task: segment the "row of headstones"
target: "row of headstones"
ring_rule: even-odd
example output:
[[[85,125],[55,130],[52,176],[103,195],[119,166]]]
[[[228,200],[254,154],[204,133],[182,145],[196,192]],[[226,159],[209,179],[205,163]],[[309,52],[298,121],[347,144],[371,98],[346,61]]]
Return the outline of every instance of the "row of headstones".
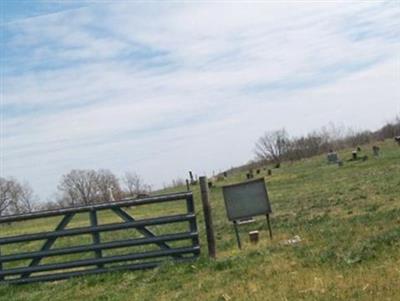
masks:
[[[188,179],[186,179],[186,181],[187,189],[190,190],[190,186],[193,185],[197,185],[198,183],[198,179],[197,174],[194,178],[192,171],[189,171],[189,176],[190,180]],[[218,175],[216,178],[216,181],[221,181],[225,180],[228,176],[228,172],[224,171],[222,175]],[[211,181],[208,182],[208,187],[211,188],[213,187],[213,182]]]
[[[333,163],[342,166],[343,162],[339,158],[338,153],[331,150],[327,155],[327,159],[328,163]],[[352,158],[347,161],[363,160],[364,161],[368,160],[368,156],[365,155],[361,157],[358,156],[358,152],[361,152],[361,147],[357,147],[357,149],[352,152]],[[190,182],[186,179],[187,186],[192,185],[197,185],[197,175],[196,180],[191,171],[189,171]],[[380,147],[375,145],[372,147],[373,157],[379,157],[380,153]],[[228,172],[224,171],[222,175],[217,176],[217,181],[222,181],[228,177]],[[250,180],[254,178],[254,172],[251,168],[246,174],[246,179]],[[400,145],[400,135],[394,138],[396,142]],[[211,188],[213,187],[213,181],[208,181],[208,187]],[[272,170],[268,168],[267,173],[268,176],[272,175]],[[255,173],[258,175],[261,173],[261,169],[256,169]],[[274,168],[280,168],[279,162]],[[266,170],[265,166],[263,169]]]
[[[189,174],[190,180],[186,180],[186,183],[189,191],[189,185],[197,185],[198,181],[197,180],[197,175],[196,178],[194,177],[192,171],[189,171]],[[261,174],[261,169],[256,169],[254,174],[254,169],[250,169],[246,174],[246,178],[248,179],[252,179],[255,177],[255,173],[257,175]],[[217,176],[216,181],[220,181],[225,180],[228,176],[228,171],[227,173],[226,171],[222,173],[222,175]],[[212,180],[208,181],[208,188],[210,188],[211,189],[214,185]],[[268,168],[268,171],[265,167],[262,169],[267,170],[267,175],[272,175],[272,170]],[[279,168],[280,164],[278,164],[274,167]]]
[[[246,175],[246,179],[253,179],[255,176],[254,172],[251,168]],[[258,169],[255,171],[256,175],[262,174],[261,173],[261,169]],[[272,175],[272,171],[273,170],[269,169],[268,168],[267,173],[269,176]],[[265,166],[263,169],[266,170]]]
[[[331,163],[338,164],[341,166],[343,163],[339,158],[338,154],[335,152],[331,150],[327,155],[327,159],[328,163]],[[354,161],[361,160],[365,161],[368,160],[368,156],[366,155],[360,157],[359,158],[358,153],[361,152],[361,147],[357,147],[357,149],[353,151],[352,152],[352,158],[347,161]],[[374,145],[372,148],[372,150],[374,157],[378,157],[380,154],[380,149],[378,146]]]

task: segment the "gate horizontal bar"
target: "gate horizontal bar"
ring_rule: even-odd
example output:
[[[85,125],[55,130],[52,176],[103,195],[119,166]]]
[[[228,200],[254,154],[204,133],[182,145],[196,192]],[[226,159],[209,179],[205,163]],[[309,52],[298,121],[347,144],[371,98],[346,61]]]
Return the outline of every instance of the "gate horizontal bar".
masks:
[[[88,212],[94,210],[101,210],[110,209],[114,207],[125,207],[138,206],[150,204],[166,202],[173,201],[184,200],[191,196],[192,196],[192,192],[183,192],[181,193],[177,193],[160,195],[141,199],[127,198],[117,202],[112,202],[75,207],[65,208],[28,213],[20,215],[13,215],[2,217],[0,219],[0,224],[5,223],[9,223],[18,221],[22,221],[40,218],[51,217],[55,216],[64,215],[68,213],[77,213]]]
[[[36,276],[32,276],[28,278],[22,278],[12,279],[4,281],[4,283],[13,284],[24,284],[37,282],[61,280],[79,276],[101,274],[101,273],[122,271],[131,270],[129,271],[138,270],[142,270],[154,268],[161,265],[164,261],[155,261],[153,262],[149,262],[116,266],[104,268],[89,269],[78,271],[67,272],[63,273],[51,274]],[[191,261],[195,258],[189,257],[176,260],[173,262],[180,262]]]
[[[85,259],[68,262],[51,264],[47,264],[38,266],[30,267],[17,268],[8,270],[4,270],[0,272],[0,276],[5,276],[48,271],[81,267],[83,266],[87,266],[110,263],[126,261],[152,258],[169,256],[179,254],[185,254],[192,253],[196,256],[200,250],[200,246],[194,246],[192,247],[187,247],[164,250],[151,251],[132,254],[124,255],[111,256],[107,257],[90,259]]]
[[[93,227],[83,227],[71,229],[57,231],[28,234],[10,237],[6,237],[0,238],[0,245],[22,242],[32,241],[37,240],[42,240],[50,238],[59,237],[72,236],[76,235],[110,231],[127,229],[145,226],[159,225],[164,224],[180,222],[187,221],[195,219],[195,214],[183,214],[179,215],[175,215],[163,217],[146,219],[139,220],[131,222],[117,223],[110,224]]]
[[[55,249],[45,251],[29,252],[17,254],[7,255],[0,256],[0,262],[8,262],[20,260],[37,258],[79,253],[92,251],[99,250],[103,250],[127,247],[151,244],[159,242],[179,241],[180,240],[191,239],[198,236],[198,232],[181,232],[183,233],[170,234],[162,235],[154,237],[146,237],[142,238],[125,240],[115,241],[97,244],[84,245],[65,248]]]

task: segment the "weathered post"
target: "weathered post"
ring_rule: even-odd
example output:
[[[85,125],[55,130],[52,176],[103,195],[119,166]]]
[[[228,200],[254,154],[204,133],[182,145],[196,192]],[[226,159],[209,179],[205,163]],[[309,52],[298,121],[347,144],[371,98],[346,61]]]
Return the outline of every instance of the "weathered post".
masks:
[[[272,170],[270,169],[268,169],[268,174],[269,176],[272,175]]]
[[[2,272],[3,268],[2,262],[0,262],[0,272]],[[0,276],[0,281],[3,280],[4,280],[4,276]],[[1,256],[1,248],[0,250],[0,258]]]
[[[187,191],[190,191],[190,183],[188,179],[186,179],[186,185]]]
[[[194,183],[194,179],[192,171],[189,171],[190,183],[192,186]]]
[[[212,212],[211,207],[209,201],[208,186],[207,177],[203,176],[199,178],[201,195],[204,217],[206,228],[206,232],[208,248],[209,257],[214,258],[216,258],[216,251],[214,231],[212,217]]]
[[[259,231],[255,230],[257,231],[250,231],[249,234],[250,242],[254,244],[257,244],[259,241]]]

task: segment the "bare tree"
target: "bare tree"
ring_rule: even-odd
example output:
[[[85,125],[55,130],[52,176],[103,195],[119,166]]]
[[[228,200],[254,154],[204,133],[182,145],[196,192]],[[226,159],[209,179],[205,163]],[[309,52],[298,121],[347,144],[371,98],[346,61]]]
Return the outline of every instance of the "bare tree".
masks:
[[[0,216],[6,214],[20,214],[28,212],[32,212],[34,209],[34,201],[35,197],[32,189],[26,181],[24,184],[19,183],[16,179],[11,178],[7,179],[3,178],[0,178]]]
[[[149,185],[145,184],[144,180],[137,174],[133,172],[126,172],[123,178],[123,181],[125,185],[128,194],[132,196],[133,195],[137,195],[150,192],[151,188]]]
[[[105,169],[97,170],[96,184],[97,188],[98,200],[101,202],[107,202],[115,200],[121,199],[121,190],[118,178],[110,171]]]
[[[64,194],[64,200],[63,205],[73,206],[80,205],[86,205],[91,204],[96,202],[97,192],[97,186],[98,178],[97,174],[95,170],[72,170],[67,174],[62,176],[58,189]]]
[[[13,199],[10,205],[10,210],[11,210],[13,214],[17,214],[28,213],[34,211],[35,207],[34,203],[36,199],[33,190],[30,185],[26,182],[22,184],[15,182],[14,184]]]
[[[12,181],[9,180],[2,177],[0,177],[0,216],[4,215],[8,209],[12,199]]]
[[[261,137],[260,137],[255,146],[255,153],[257,158],[262,161],[271,161],[275,163],[281,163],[286,152],[287,152],[289,144],[289,139],[287,133],[285,129],[281,129],[275,131],[267,132]]]

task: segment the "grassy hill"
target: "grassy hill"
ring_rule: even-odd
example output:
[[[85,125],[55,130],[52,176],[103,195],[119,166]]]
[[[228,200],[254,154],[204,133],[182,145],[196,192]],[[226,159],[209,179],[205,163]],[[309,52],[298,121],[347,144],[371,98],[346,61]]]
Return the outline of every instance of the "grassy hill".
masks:
[[[369,157],[367,161],[347,162],[341,167],[326,164],[325,156],[321,156],[293,163],[285,163],[270,176],[263,171],[268,188],[274,213],[271,219],[274,236],[272,242],[269,237],[264,217],[257,219],[256,223],[241,226],[240,230],[244,245],[240,252],[237,248],[233,228],[226,218],[221,189],[222,185],[245,180],[245,173],[237,173],[220,182],[211,191],[211,200],[217,239],[217,261],[207,260],[207,249],[198,187],[193,187],[197,207],[199,226],[201,233],[202,255],[199,260],[188,264],[166,264],[159,268],[147,271],[112,273],[55,282],[18,286],[0,286],[0,300],[86,300],[304,300],[400,300],[400,148],[392,141],[381,142],[381,158],[371,157],[371,145],[362,148]],[[20,228],[0,227],[1,236],[34,228],[38,230],[54,227],[54,222],[50,225],[39,222],[24,223]],[[261,240],[257,246],[249,244],[247,232],[251,230],[260,230]],[[302,242],[287,246],[281,242],[296,235],[301,236]],[[342,159],[351,158],[350,149],[339,153]],[[176,209],[163,206],[155,210],[170,213]],[[75,220],[73,226],[85,224],[83,217]],[[105,213],[100,219],[109,221],[113,218]],[[147,212],[134,212],[145,217]]]

